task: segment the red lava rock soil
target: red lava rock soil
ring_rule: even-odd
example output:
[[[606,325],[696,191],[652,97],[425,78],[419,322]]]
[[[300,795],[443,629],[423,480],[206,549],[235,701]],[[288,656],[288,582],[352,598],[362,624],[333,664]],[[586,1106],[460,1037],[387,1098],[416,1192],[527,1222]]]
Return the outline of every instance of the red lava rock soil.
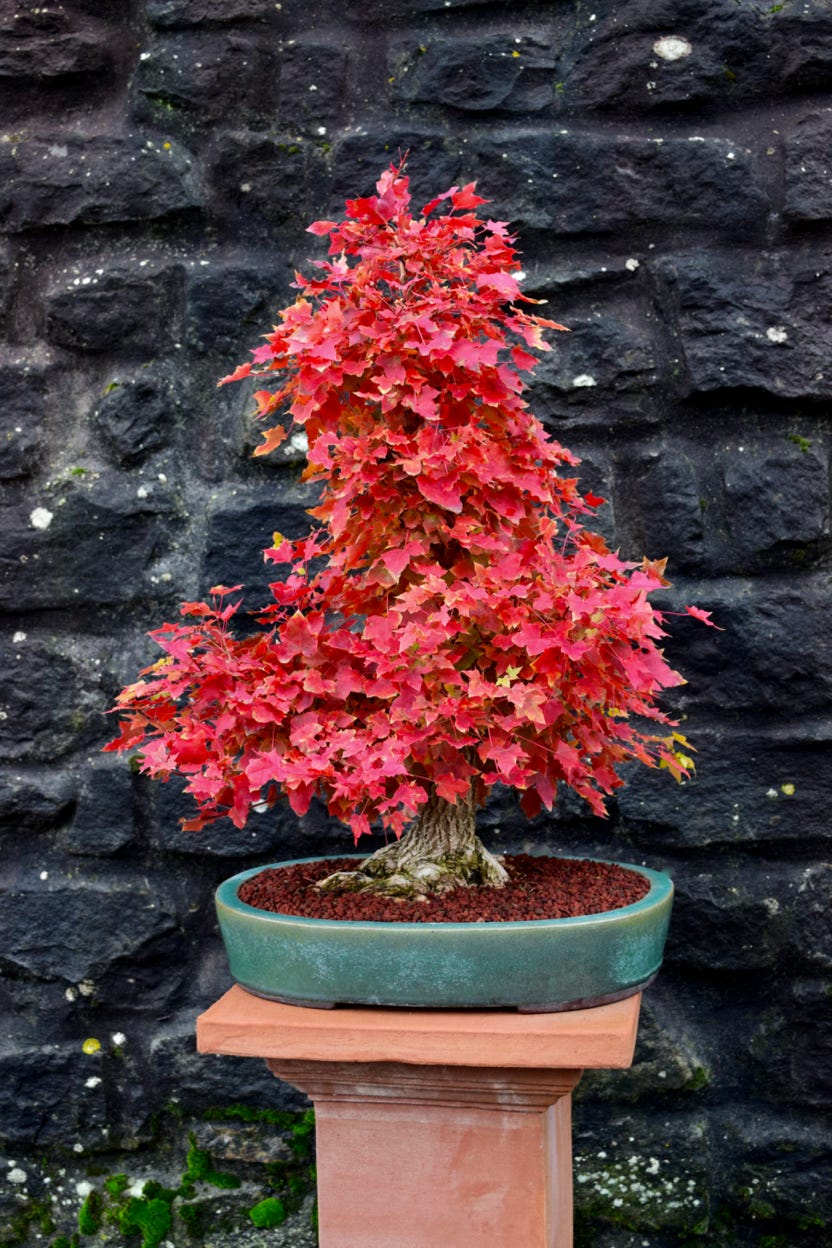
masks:
[[[313,884],[335,870],[355,870],[358,861],[353,858],[319,860],[280,868],[268,868],[247,880],[237,892],[241,900],[258,909],[313,918],[390,922],[492,922],[549,919],[600,913],[638,902],[649,890],[649,882],[642,876],[617,865],[588,860],[533,856],[520,854],[503,859],[511,880],[504,888],[458,888],[423,902],[398,901],[369,894],[346,894],[338,896],[316,892]]]

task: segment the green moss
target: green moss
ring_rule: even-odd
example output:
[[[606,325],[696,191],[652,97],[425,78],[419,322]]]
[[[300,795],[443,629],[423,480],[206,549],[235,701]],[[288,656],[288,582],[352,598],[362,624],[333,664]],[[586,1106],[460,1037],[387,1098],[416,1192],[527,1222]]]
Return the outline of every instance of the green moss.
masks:
[[[287,1214],[286,1209],[282,1201],[275,1197],[266,1197],[249,1210],[249,1217],[256,1228],[269,1229],[280,1225],[285,1221]]]
[[[171,1207],[167,1201],[160,1199],[131,1198],[118,1217],[118,1222],[123,1232],[139,1231],[142,1235],[141,1248],[158,1248],[170,1229],[171,1223]]]
[[[180,1206],[177,1212],[192,1237],[198,1238],[203,1236],[207,1229],[207,1223],[209,1212],[204,1202],[197,1202],[192,1204],[184,1204]]]
[[[694,1069],[691,1076],[684,1085],[686,1091],[697,1091],[707,1087],[710,1083],[711,1079],[709,1071],[703,1067],[699,1066]]]
[[[240,1186],[240,1180],[236,1176],[214,1170],[210,1154],[197,1146],[195,1137],[192,1132],[189,1136],[189,1148],[186,1161],[186,1169],[182,1180],[184,1185],[196,1181],[202,1181],[218,1188],[235,1189]]]
[[[789,440],[798,447],[802,453],[806,453],[811,448],[812,444],[811,440],[797,434],[789,434]]]
[[[78,1223],[79,1231],[85,1235],[93,1235],[100,1229],[102,1217],[102,1199],[100,1193],[94,1190],[85,1198],[78,1215]]]
[[[119,1173],[109,1177],[104,1183],[105,1190],[112,1196],[119,1196],[129,1185],[129,1180],[125,1173]]]

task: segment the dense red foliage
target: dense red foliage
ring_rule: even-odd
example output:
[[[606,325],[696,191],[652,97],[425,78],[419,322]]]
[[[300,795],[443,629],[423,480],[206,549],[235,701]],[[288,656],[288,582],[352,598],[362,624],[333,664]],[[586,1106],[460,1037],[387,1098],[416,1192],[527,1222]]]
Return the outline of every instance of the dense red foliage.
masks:
[[[320,277],[296,276],[300,295],[249,362],[224,381],[259,375],[278,386],[254,394],[260,415],[275,418],[258,453],[278,447],[287,430],[277,417],[282,409],[306,432],[309,448],[306,478],[323,484],[315,534],[295,542],[276,535],[266,559],[292,565],[287,581],[274,583],[260,634],[240,640],[230,629],[233,589],[214,588],[214,603],[187,603],[182,624],[166,624],[152,634],[166,655],[119,695],[123,732],[108,748],[141,750],[143,770],[157,776],[184,775],[201,811],[192,828],[226,814],[241,827],[253,804],[272,803],[282,790],[299,814],[317,793],[358,838],[377,818],[399,836],[433,790],[452,803],[473,791],[478,803],[497,782],[516,788],[529,815],[554,802],[558,782],[571,786],[598,812],[621,781],[617,769],[630,758],[685,773],[679,734],[645,732],[645,721],[667,722],[655,701],[662,689],[682,681],[661,656],[662,618],[647,598],[663,582],[661,563],[626,564],[581,522],[601,500],[577,493],[574,456],[549,438],[522,399],[521,373],[536,363],[532,352],[549,350],[542,331],[563,328],[522,308],[516,255],[505,223],[480,219],[473,184],[446,192],[413,217],[406,176],[391,167],[370,198],[347,201],[345,220],[314,222],[310,232],[330,237],[329,260],[316,262]]]

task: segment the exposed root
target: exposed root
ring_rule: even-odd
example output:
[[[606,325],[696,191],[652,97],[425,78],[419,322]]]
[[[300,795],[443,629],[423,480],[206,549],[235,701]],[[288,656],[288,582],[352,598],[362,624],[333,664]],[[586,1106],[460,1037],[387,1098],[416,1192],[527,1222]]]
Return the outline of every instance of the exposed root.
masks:
[[[459,887],[504,887],[509,877],[500,859],[489,852],[476,835],[473,806],[462,802],[453,805],[434,795],[400,841],[384,846],[366,859],[353,871],[336,872],[315,885],[319,890],[340,893],[371,891],[379,895],[418,900]]]

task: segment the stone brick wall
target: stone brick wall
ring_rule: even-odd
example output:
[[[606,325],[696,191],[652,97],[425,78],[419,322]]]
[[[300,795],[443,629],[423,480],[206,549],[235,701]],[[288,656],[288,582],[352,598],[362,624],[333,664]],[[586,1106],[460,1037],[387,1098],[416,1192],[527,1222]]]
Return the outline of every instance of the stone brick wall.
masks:
[[[68,0],[0,8],[0,519],[2,901],[0,905],[0,1162],[60,1149],[95,1154],[154,1142],[154,1113],[175,1098],[187,1113],[219,1100],[277,1104],[285,1094],[257,1064],[195,1057],[193,1018],[228,982],[209,901],[213,884],[245,865],[342,848],[323,811],[191,836],[178,831],[181,804],[172,787],[150,785],[98,751],[113,727],[103,716],[115,693],[153,654],[144,633],[217,580],[246,580],[253,604],[264,597],[260,548],[274,529],[296,535],[307,522],[298,447],[254,463],[246,393],[214,382],[245,357],[290,294],[291,273],[320,245],[303,232],[308,219],[335,214],[346,194],[366,193],[385,164],[407,149],[417,197],[472,177],[519,233],[529,288],[573,329],[540,368],[533,405],[552,432],[582,456],[584,484],[608,498],[602,525],[627,555],[669,555],[674,597],[713,610],[722,634],[679,618],[668,650],[690,681],[674,701],[698,750],[697,777],[679,789],[666,776],[635,774],[606,824],[589,818],[567,796],[556,816],[525,825],[506,802],[484,816],[492,844],[596,853],[668,868],[678,883],[678,901],[665,971],[646,999],[637,1061],[631,1073],[587,1077],[575,1112],[580,1244],[615,1248],[695,1242],[776,1246],[831,1243],[820,1177],[825,1159],[820,1118],[830,1101],[828,867],[824,862],[830,798],[829,409],[832,392],[832,16],[827,0],[597,0],[596,5],[536,0]]]

